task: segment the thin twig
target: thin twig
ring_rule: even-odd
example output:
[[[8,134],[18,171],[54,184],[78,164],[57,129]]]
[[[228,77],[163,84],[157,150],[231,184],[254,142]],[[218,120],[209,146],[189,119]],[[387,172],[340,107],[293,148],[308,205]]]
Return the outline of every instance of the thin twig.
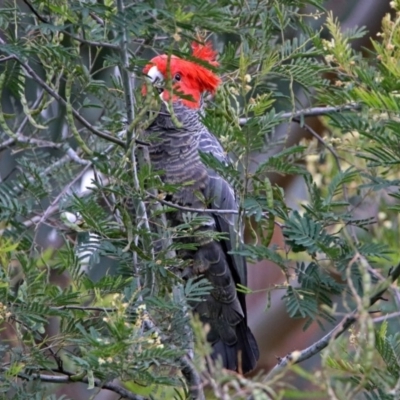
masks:
[[[177,360],[181,367],[181,371],[187,382],[190,390],[191,400],[205,400],[201,378],[192,362],[191,361],[188,356],[182,356]],[[156,332],[158,336],[161,340],[161,342],[168,343],[169,341],[167,337],[162,333],[152,320],[150,315],[145,311],[146,317],[143,321],[143,325],[144,329],[148,331],[152,331]],[[175,348],[175,346],[169,343],[170,348]]]
[[[71,148],[69,148],[64,156],[45,169],[40,174],[40,176],[44,176],[51,175],[54,170],[61,167],[71,161],[71,160],[79,164],[84,165],[91,165],[92,163],[91,161],[80,158],[78,154]],[[103,154],[107,154],[113,149],[113,145],[109,145],[103,152]],[[20,188],[16,186],[13,189],[15,195],[19,194],[18,189]],[[27,179],[29,183],[33,183],[36,178],[32,177]]]
[[[125,102],[127,114],[127,131],[126,136],[127,158],[130,160],[132,168],[132,179],[134,188],[138,193],[142,192],[138,175],[138,168],[142,167],[149,163],[149,153],[146,147],[142,148],[141,151],[137,152],[136,141],[136,131],[132,125],[135,118],[135,100],[132,88],[132,79],[135,75],[131,75],[128,69],[129,67],[128,34],[126,27],[121,28],[121,48],[120,52],[121,56],[122,64],[120,71],[124,85]],[[135,203],[135,221],[138,228],[143,224],[146,232],[151,235],[150,221],[144,200],[139,199]],[[138,272],[138,255],[136,251],[132,251],[132,256],[133,272],[137,279],[138,286],[142,286],[141,278]],[[153,294],[154,276],[154,271],[147,269],[145,277],[146,281],[146,286],[150,287]],[[155,256],[153,243],[144,240],[144,245],[154,261]],[[123,0],[117,0],[117,9],[121,16],[125,14],[125,5]],[[137,247],[139,243],[139,234],[135,233],[133,236],[133,244]]]
[[[349,105],[333,107],[327,106],[329,107],[315,107],[307,109],[300,110],[295,112],[287,112],[276,115],[282,119],[291,119],[313,117],[326,115],[343,112],[350,111],[361,111],[361,105],[354,103]],[[239,125],[244,125],[250,120],[255,118],[239,118]]]
[[[53,97],[67,108],[67,101],[60,95],[56,92],[49,86],[47,84],[29,65],[21,60],[16,56],[14,57],[18,62],[29,75],[33,79],[46,91]],[[125,142],[118,138],[110,135],[97,129],[90,124],[76,109],[72,109],[72,113],[77,120],[83,125],[91,132],[95,135],[101,138],[119,145],[125,148]],[[142,146],[147,144],[141,142]]]
[[[146,195],[151,198],[156,200],[162,204],[182,211],[201,213],[210,214],[238,214],[238,210],[232,210],[226,209],[228,210],[212,209],[198,209],[189,207],[181,206],[171,202],[164,200],[153,194],[147,191],[146,190]]]
[[[61,30],[62,33],[67,35],[73,39],[78,41],[84,44],[91,46],[107,48],[115,49],[119,49],[120,48],[116,45],[110,43],[104,42],[98,42],[82,39],[72,34],[67,30]],[[30,10],[40,21],[44,23],[49,24],[52,22],[48,20],[39,13],[28,0],[23,0]],[[104,26],[104,22],[102,21],[101,20],[102,24],[100,25]],[[97,19],[96,22],[98,22]]]
[[[114,193],[110,193],[111,203],[104,191],[101,191],[101,195],[104,201],[108,207],[110,211],[114,216],[116,221],[121,228],[125,231],[125,229],[121,214],[117,207],[115,207],[116,201],[116,199]],[[103,181],[96,168],[94,166],[93,171],[95,180],[98,185],[101,186],[103,185]]]
[[[92,311],[95,312],[116,313],[121,311],[119,308],[115,307],[106,307],[92,306],[70,305],[65,305],[61,306],[49,306],[48,308],[53,311],[57,311],[72,310],[88,312]],[[126,310],[126,314],[132,315],[130,314],[136,315],[137,313],[136,309],[132,309],[132,311]],[[8,308],[15,307],[21,306],[17,303],[8,303]],[[151,328],[147,326],[146,325],[146,329],[148,330]],[[155,328],[154,327],[153,325],[151,329]]]
[[[0,58],[0,63],[6,62],[10,60],[13,60],[14,59],[14,55],[9,55],[11,56],[8,56]]]
[[[119,311],[119,309],[117,308],[98,307],[92,306],[81,306],[69,305],[66,305],[62,306],[53,306],[49,308],[52,310],[69,310],[88,311],[105,312],[109,313],[113,313]]]
[[[60,192],[45,211],[38,222],[35,229],[37,230],[41,223],[43,223],[47,218],[49,214],[56,204],[58,204],[61,199],[70,189],[83,175],[89,168],[92,164],[87,164],[84,168],[80,170],[78,174],[74,177],[74,179],[67,184]]]
[[[37,12],[37,11],[30,2],[31,1],[25,0],[22,1],[28,6],[28,7],[33,14],[42,22],[47,24],[51,23],[49,21]]]
[[[15,143],[15,139],[11,138],[9,140],[8,138],[5,142],[1,143],[0,144],[0,151],[4,150],[4,149],[8,148],[14,144]]]
[[[42,220],[43,216],[42,214],[35,216],[24,221],[22,223],[26,228],[30,228],[38,223]],[[58,203],[51,206],[46,210],[47,215],[47,219],[50,215],[52,215],[59,211],[59,205]],[[83,197],[88,196],[91,192],[92,194],[92,189],[90,188],[74,195],[78,197]],[[6,229],[1,229],[0,232],[0,236],[3,234]],[[59,162],[61,161],[65,162],[65,157],[64,160],[60,158]],[[107,182],[109,181],[105,180],[105,184],[109,183]]]
[[[205,400],[202,381],[194,366],[187,356],[184,356],[179,359],[181,366],[181,371],[187,382],[189,387],[189,390],[193,400]]]
[[[58,168],[71,161],[71,160],[81,165],[89,166],[91,163],[90,161],[82,159],[72,148],[69,148],[66,153],[66,155],[61,158],[50,166],[45,169],[41,174],[41,176],[45,176],[51,174],[53,170]],[[19,185],[13,186],[13,191],[14,195],[18,195],[21,189]],[[26,180],[30,183],[31,184],[35,182],[37,178],[36,176],[32,176]]]
[[[17,133],[14,138],[12,138],[1,144],[0,145],[0,150],[8,147],[12,144],[16,142],[22,143],[30,145],[35,145],[38,147],[42,147],[55,148],[59,149],[66,145],[66,144],[53,142],[41,139],[37,139],[32,137],[27,137],[22,134],[18,133]]]
[[[57,375],[39,374],[35,373],[33,374],[29,374],[19,373],[18,376],[21,379],[29,381],[34,380],[39,380],[43,382],[54,383],[58,384],[63,383],[69,383],[76,382],[89,383],[89,379],[85,376],[81,378],[73,375]],[[137,395],[118,385],[112,382],[103,382],[99,379],[94,378],[93,382],[94,386],[112,391],[129,400],[145,400],[145,398],[141,396]],[[1,368],[3,372],[7,372],[9,368]]]
[[[105,24],[103,20],[103,19],[98,16],[93,12],[89,12],[90,17],[100,25],[103,27],[105,26]]]
[[[380,317],[374,318],[373,321],[374,323],[378,323],[383,322],[389,319],[394,318],[400,317],[400,311],[396,312],[395,312],[388,314],[384,315]]]
[[[84,39],[81,38],[74,35],[69,32],[64,30],[63,33],[67,35],[74,40],[75,40],[83,44],[85,44],[89,46],[107,48],[114,50],[119,50],[119,46],[111,43],[105,42],[92,41]]]
[[[339,172],[341,172],[341,168],[339,156],[335,149],[327,143],[326,142],[311,126],[301,121],[300,117],[296,117],[291,119],[293,120],[291,121],[299,123],[300,127],[307,131],[323,146],[331,153],[335,160],[335,162]]]
[[[31,137],[27,137],[17,132],[15,138],[8,139],[0,145],[0,150],[9,147],[17,142],[26,144],[30,145],[33,144],[39,147],[45,147],[58,149],[62,149],[66,145],[63,143],[58,143],[40,139],[38,139]],[[66,153],[70,159],[77,163],[81,165],[87,165],[91,162],[80,157],[76,151],[70,147],[66,151]]]
[[[67,154],[52,165],[46,168],[40,175],[43,176],[50,175],[53,171],[53,170],[61,167],[72,160],[71,154]],[[29,228],[38,223],[43,218],[42,214],[31,218],[21,223],[27,228]],[[52,205],[46,210],[47,216],[46,218],[55,213],[59,210],[59,206],[58,202],[53,201]],[[92,193],[92,189],[90,188],[88,189],[76,194],[76,196],[80,197],[84,197]],[[113,149],[113,145],[109,145],[103,152],[103,154],[107,154]],[[104,178],[102,182],[103,186],[107,186],[109,182],[107,178]],[[93,163],[88,161],[88,162],[85,166],[84,170],[90,167]],[[15,186],[12,191],[18,194],[19,187]],[[27,180],[31,183],[34,182],[36,178],[32,177]],[[0,231],[0,236],[4,231],[4,229]],[[60,200],[60,198],[57,199]]]
[[[91,162],[80,157],[76,151],[71,148],[68,148],[66,152],[67,155],[70,159],[78,164],[86,166],[91,165]]]
[[[342,173],[342,170],[340,162],[339,156],[335,149],[331,146],[312,128],[298,117],[291,119],[295,122],[299,123],[302,128],[309,132],[312,136],[316,138],[318,142],[324,146],[333,156],[339,173]],[[350,205],[348,191],[346,184],[342,182],[343,197],[347,204],[347,210],[351,215],[352,209]],[[358,243],[359,242],[356,234],[354,224],[346,224],[346,229],[351,237],[354,243]]]
[[[23,120],[19,124],[17,132],[15,133],[15,137],[11,138],[0,144],[0,150],[2,150],[9,147],[14,144],[19,137],[23,137],[22,132],[29,120],[28,116],[25,116]],[[44,93],[43,89],[37,97],[32,106],[32,109],[36,109],[40,104],[43,98]]]
[[[328,333],[326,335],[310,346],[300,351],[295,351],[280,359],[277,365],[267,374],[266,379],[270,379],[277,374],[283,371],[289,365],[297,364],[310,358],[321,351],[328,346],[329,343],[340,336],[353,324],[357,321],[358,315],[356,310],[355,310],[343,318],[341,322],[337,325]],[[371,306],[381,299],[383,294],[390,286],[393,283],[400,277],[400,264],[398,264],[389,277],[386,287],[381,290],[370,298],[370,306]]]
[[[22,67],[29,76],[34,80],[47,92],[54,98],[66,107],[68,104],[66,100],[49,86],[29,65],[29,64],[20,59],[17,55],[14,54],[13,57]],[[120,146],[125,147],[125,142],[118,138],[107,133],[101,131],[92,126],[76,109],[71,109],[72,113],[77,120],[83,125],[92,133],[97,136],[101,138],[119,145]],[[142,142],[137,140],[137,143],[141,145],[147,146],[147,143]],[[4,40],[0,38],[0,43],[5,44]]]

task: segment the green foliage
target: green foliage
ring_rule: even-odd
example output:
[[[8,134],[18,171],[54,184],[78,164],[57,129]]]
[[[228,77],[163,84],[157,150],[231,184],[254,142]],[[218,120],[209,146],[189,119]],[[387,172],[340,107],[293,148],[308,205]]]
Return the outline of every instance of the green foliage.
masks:
[[[369,400],[378,399],[392,400],[398,397],[399,356],[399,339],[398,334],[390,334],[388,331],[388,321],[386,321],[374,331],[375,339],[375,346],[372,353],[374,364],[373,370],[368,379],[364,384],[361,397]],[[350,395],[360,383],[363,379],[364,368],[362,364],[357,364],[347,356],[347,359],[339,359],[332,351],[325,361],[331,372],[333,379],[339,381],[345,381],[346,374],[351,378],[346,381],[350,383],[343,391]],[[355,338],[356,342],[360,339]]]
[[[331,314],[329,310],[333,307],[332,296],[340,294],[345,286],[337,282],[322,268],[314,261],[307,265],[303,263],[298,264],[298,274],[299,288],[289,288],[285,295],[288,311],[291,317],[309,317],[306,322],[305,329],[317,316],[330,322],[334,322],[335,318]]]
[[[372,40],[374,49],[369,58],[353,50],[352,41],[366,34],[365,28],[352,28],[345,33],[336,18],[327,12],[326,37],[310,23],[324,14],[324,0],[217,1],[187,0],[183,6],[172,0],[161,1],[49,2],[34,0],[28,6],[8,1],[0,10],[1,49],[0,56],[0,314],[1,395],[17,398],[63,399],[53,394],[55,376],[67,377],[65,383],[78,382],[91,390],[117,378],[125,391],[150,398],[190,398],[194,386],[182,372],[184,357],[195,349],[194,368],[211,385],[209,398],[245,398],[266,399],[334,396],[338,398],[395,399],[399,397],[400,348],[397,322],[393,317],[374,330],[369,312],[370,296],[385,286],[391,262],[397,262],[400,188],[400,152],[399,63],[400,27],[398,14],[384,17],[380,38]],[[241,378],[203,360],[209,353],[203,325],[190,315],[190,305],[210,294],[211,286],[204,277],[181,280],[191,262],[176,255],[196,249],[193,239],[206,235],[220,241],[222,234],[196,230],[209,218],[201,213],[187,213],[181,225],[169,226],[164,217],[177,209],[159,202],[178,189],[177,185],[165,185],[147,162],[146,148],[128,140],[126,130],[129,123],[135,139],[147,141],[143,131],[155,110],[141,95],[143,80],[142,68],[154,54],[174,54],[191,59],[189,43],[207,33],[220,53],[217,71],[224,80],[214,98],[206,100],[205,125],[217,136],[233,163],[227,165],[209,154],[202,154],[201,159],[234,186],[240,206],[240,232],[246,222],[251,240],[231,251],[253,261],[270,260],[283,271],[283,283],[263,289],[271,303],[271,292],[279,289],[290,318],[301,318],[305,330],[315,321],[325,331],[354,309],[359,323],[322,353],[322,366],[314,375],[295,366],[292,370],[314,385],[315,392],[295,390],[284,376]],[[290,129],[281,124],[294,120],[311,133],[306,116],[297,114],[305,99],[340,107],[356,102],[354,111],[331,113],[322,121],[332,137],[319,137],[289,146]],[[295,199],[272,181],[275,176],[291,177],[304,186],[307,198]],[[284,244],[270,244],[275,232],[283,232]],[[398,304],[387,303],[380,312],[398,312]],[[127,72],[135,75],[133,93],[127,86]],[[314,6],[316,10],[306,15],[304,6]],[[327,71],[334,77],[332,82],[326,79]]]

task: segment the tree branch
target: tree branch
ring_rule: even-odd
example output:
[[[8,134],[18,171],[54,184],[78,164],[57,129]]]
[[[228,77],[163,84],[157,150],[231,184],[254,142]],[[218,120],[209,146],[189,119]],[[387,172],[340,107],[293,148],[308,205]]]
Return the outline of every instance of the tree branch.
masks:
[[[110,43],[104,42],[98,42],[82,39],[72,34],[67,30],[61,30],[62,33],[67,35],[73,39],[84,44],[91,46],[97,47],[110,48],[115,50],[119,50],[119,46]],[[50,24],[51,22],[41,15],[39,13],[33,6],[30,2],[29,0],[23,0],[23,1],[28,7],[33,14],[42,22],[46,24]],[[104,23],[101,25],[104,26]]]
[[[0,58],[0,63],[6,62],[14,59],[14,55],[9,55],[11,56],[8,56]]]
[[[18,376],[21,379],[29,381],[33,379],[34,380],[39,380],[43,382],[54,383],[58,384],[63,383],[69,383],[76,382],[89,383],[89,379],[87,377],[83,377],[80,379],[76,379],[75,375],[59,375],[37,374],[28,375],[30,374],[19,373]],[[106,389],[116,393],[125,398],[129,400],[145,400],[145,398],[141,396],[135,394],[116,384],[111,382],[107,382],[103,383],[100,379],[94,379],[93,383],[97,387],[102,389]],[[7,373],[8,369],[3,367],[2,370]]]
[[[27,229],[39,223],[43,218],[43,213],[30,218],[22,222],[22,223]],[[47,219],[51,215],[55,213],[59,210],[59,204],[53,202],[51,206],[46,209]],[[47,170],[53,169],[57,166],[63,165],[66,161],[69,161],[69,156],[65,156],[58,161],[57,160],[57,165],[53,164],[52,166],[47,168]],[[92,187],[81,192],[74,194],[78,197],[84,197],[92,193]],[[0,230],[0,236],[2,235],[7,228]],[[44,172],[45,173],[46,169]]]
[[[382,316],[375,318],[373,320],[374,323],[378,323],[383,322],[389,319],[394,318],[400,317],[400,311],[396,312],[395,312],[388,314],[386,314]]]
[[[298,119],[303,119],[303,118],[320,116],[349,111],[357,111],[361,110],[361,105],[354,103],[347,105],[334,107],[328,106],[330,107],[315,107],[307,109],[300,110],[295,112],[288,112],[277,114],[281,119],[289,119],[293,120]],[[239,125],[245,125],[250,120],[255,118],[239,118]]]
[[[31,1],[25,0],[23,0],[23,1],[34,15],[42,22],[47,24],[50,22],[47,19],[40,15],[30,2]]]
[[[156,200],[162,204],[182,211],[201,213],[210,214],[236,214],[240,213],[236,210],[229,210],[204,209],[198,209],[189,207],[181,206],[171,202],[164,200],[153,194],[147,191],[146,190],[146,195],[151,198]]]
[[[17,132],[16,132],[14,137],[11,138],[0,144],[0,151],[13,145],[18,139],[18,138],[22,136],[22,132],[29,120],[28,116],[26,114],[25,116],[21,123],[19,124]],[[32,106],[33,109],[36,109],[40,104],[43,98],[44,93],[42,90],[41,92],[37,97],[35,101]],[[14,60],[14,56],[10,56],[13,58]]]
[[[93,12],[89,12],[90,17],[95,21],[101,26],[104,27],[105,25],[104,20],[98,16],[98,15]]]
[[[300,117],[296,117],[291,119],[293,120],[291,121],[299,123],[300,127],[307,131],[308,132],[323,146],[331,153],[334,158],[337,167],[340,172],[341,170],[339,156],[335,149],[327,143],[326,142],[318,133],[307,124],[301,121]]]
[[[130,127],[135,117],[135,108],[134,110],[135,99],[133,95],[133,91],[132,76],[128,70],[129,66],[128,35],[125,26],[122,26],[120,33],[121,37],[120,54],[122,64],[120,67],[120,71],[124,88],[125,104],[126,108],[128,128],[126,134],[126,147],[128,154],[127,154],[132,166],[132,179],[134,188],[138,193],[142,193],[138,175],[138,167],[147,163],[146,161],[137,154],[136,143],[136,132]],[[151,232],[149,220],[146,206],[140,198],[136,204],[136,223],[138,226],[143,222],[147,232]],[[121,17],[123,17],[125,12],[124,0],[117,0],[117,10]],[[134,268],[137,264],[137,254],[135,250],[133,253],[133,262]],[[137,245],[140,236],[136,233],[133,238],[134,244]],[[151,247],[149,247],[150,252],[154,257],[154,254]]]
[[[91,166],[93,164],[89,163],[85,167],[81,169],[77,175],[65,186],[64,187],[56,197],[46,209],[39,220],[36,225],[35,230],[37,230],[40,225],[41,224],[46,220],[48,216],[51,212],[55,205],[57,205],[61,199],[79,179],[83,178],[82,177]]]
[[[32,79],[36,81],[47,92],[54,98],[66,107],[68,104],[66,100],[56,92],[49,86],[47,84],[29,65],[21,60],[15,55],[14,58],[19,63]],[[101,138],[114,143],[120,146],[125,147],[125,142],[118,138],[110,135],[97,129],[90,124],[85,118],[81,116],[77,110],[72,109],[72,113],[77,120],[91,132],[95,135]],[[140,144],[146,145],[142,143]]]
[[[338,171],[342,174],[342,170],[340,162],[339,155],[336,151],[333,146],[331,146],[313,129],[309,125],[305,123],[303,119],[299,117],[294,117],[296,118],[292,118],[292,121],[299,123],[300,127],[301,127],[307,131],[322,145],[331,153],[335,161]],[[347,207],[347,211],[351,214],[351,208],[348,193],[347,187],[345,183],[342,183],[343,196],[346,202],[348,203]],[[358,239],[355,230],[354,226],[351,224],[346,224],[346,229],[349,233],[354,242],[354,243],[358,243]]]
[[[266,379],[270,379],[277,374],[283,371],[287,366],[297,364],[310,358],[321,351],[328,346],[329,343],[343,334],[350,326],[356,322],[358,317],[357,310],[355,310],[343,318],[341,322],[322,338],[310,346],[300,351],[294,351],[279,360],[278,364],[267,374]],[[370,298],[370,306],[376,303],[390,286],[393,283],[400,277],[400,262],[390,274],[385,286],[378,292]]]
[[[2,143],[0,143],[0,151],[4,150],[4,149],[8,148],[14,144],[15,143],[15,139],[11,138],[9,139],[8,139]]]
[[[63,305],[65,306],[60,306],[50,307],[51,310],[71,310],[88,311],[105,312],[110,313],[117,312],[118,308],[103,307],[89,306],[83,306],[67,305]]]
[[[50,148],[61,149],[65,147],[65,143],[57,143],[45,140],[33,138],[34,137],[27,137],[22,134],[17,133],[15,137],[11,138],[0,144],[0,151],[4,149],[9,147],[17,142],[26,144],[30,145],[33,144],[39,147],[46,147]],[[90,164],[90,161],[85,159],[81,158],[75,150],[68,146],[66,153],[70,159],[77,163],[82,165],[86,165]]]
[[[29,65],[29,64],[21,60],[18,56],[14,54],[12,58],[19,63],[28,75],[34,80],[48,93],[54,98],[66,107],[68,104],[66,100],[49,86]],[[107,133],[101,131],[94,127],[76,110],[72,108],[72,113],[75,118],[92,133],[97,136],[101,138],[114,143],[122,147],[125,147],[125,142],[117,137],[111,135]],[[139,140],[136,140],[136,143],[146,147],[148,144]],[[0,38],[0,43],[5,44],[5,42]]]
[[[92,164],[92,162],[82,159],[78,156],[74,150],[68,148],[67,154],[50,166],[43,171],[41,175],[46,175],[51,174],[53,170],[60,167],[68,162],[72,159],[74,161],[84,165],[86,171]],[[37,215],[22,222],[23,225],[27,228],[29,228],[41,221],[44,221],[44,213],[47,218],[59,210],[59,202],[62,196],[57,196],[56,200],[53,201],[43,214]],[[92,192],[92,189],[87,189],[75,195],[80,197],[84,197],[88,195]],[[108,154],[109,151],[113,149],[111,144],[109,147],[104,150],[103,154]],[[109,183],[108,179],[104,179],[102,183],[104,187]],[[28,178],[29,183],[33,183],[36,178]],[[18,185],[13,188],[14,193],[18,191]],[[0,229],[0,236],[4,233],[5,229]],[[74,155],[70,152],[74,152],[76,157],[74,159]],[[70,182],[67,186],[71,186]],[[61,191],[65,193],[65,190]]]
[[[192,363],[188,356],[182,356],[177,360],[181,367],[181,371],[188,385],[191,400],[205,400],[201,378],[195,367]],[[149,314],[146,311],[147,318],[143,322],[144,329],[148,331],[156,331],[162,342],[168,343],[168,338],[166,338],[153,322]],[[170,344],[169,345],[172,349],[174,346]]]
[[[107,48],[114,50],[120,50],[119,46],[111,43],[105,42],[101,42],[86,40],[74,35],[69,32],[64,30],[63,33],[67,35],[74,40],[75,40],[81,43],[89,46]]]
[[[52,171],[66,164],[72,160],[78,164],[86,166],[86,167],[91,165],[91,162],[87,160],[81,158],[76,151],[71,148],[67,148],[66,155],[62,157],[57,161],[53,164],[45,169],[40,175],[44,176],[52,173]],[[13,187],[14,196],[15,195],[19,194],[21,189],[19,185]],[[37,177],[31,176],[26,180],[30,183],[34,183]]]
[[[203,389],[203,385],[200,377],[192,363],[187,356],[184,356],[179,359],[181,366],[181,371],[186,380],[188,384],[190,393],[193,399],[194,400],[205,400]]]

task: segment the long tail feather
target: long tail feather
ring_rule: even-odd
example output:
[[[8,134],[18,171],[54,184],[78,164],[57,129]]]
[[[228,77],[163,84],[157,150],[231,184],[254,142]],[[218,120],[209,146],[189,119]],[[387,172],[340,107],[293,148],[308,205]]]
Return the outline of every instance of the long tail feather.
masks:
[[[231,370],[235,370],[240,373],[244,374],[254,369],[257,363],[259,356],[259,350],[255,339],[252,333],[243,320],[236,328],[237,342],[233,345],[229,345],[219,340],[213,344],[213,352],[211,356],[215,360],[219,358],[222,359],[223,367]]]

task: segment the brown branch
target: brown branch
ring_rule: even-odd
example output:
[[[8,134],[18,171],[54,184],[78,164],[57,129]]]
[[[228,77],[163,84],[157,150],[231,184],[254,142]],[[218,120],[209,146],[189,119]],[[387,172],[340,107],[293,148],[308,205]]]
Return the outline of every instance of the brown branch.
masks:
[[[0,151],[11,146],[18,142],[30,145],[35,145],[38,147],[45,147],[58,149],[62,149],[66,145],[63,143],[58,143],[40,139],[33,138],[31,137],[27,137],[19,133],[17,133],[15,138],[11,138],[0,144]],[[89,165],[90,161],[81,158],[75,150],[70,147],[66,149],[66,153],[70,159],[81,165]]]
[[[89,383],[89,379],[85,376],[81,378],[77,377],[73,375],[57,375],[39,374],[37,373],[29,375],[30,374],[19,373],[18,376],[21,379],[29,381],[34,380],[39,380],[43,382],[54,383],[58,384],[63,383],[71,383],[76,382]],[[116,384],[112,382],[103,382],[99,379],[93,379],[93,385],[102,389],[106,389],[118,394],[124,398],[131,400],[145,400],[146,398],[135,394],[129,391],[121,386]],[[8,369],[3,367],[2,370],[7,373]]]
[[[93,306],[81,306],[69,305],[65,305],[63,306],[58,306],[50,307],[51,310],[70,310],[89,311],[104,312],[111,313],[116,312],[119,310],[116,308],[99,307]]]
[[[119,50],[120,48],[119,46],[111,43],[105,42],[92,41],[80,38],[80,37],[74,35],[67,31],[63,30],[62,32],[67,35],[72,39],[77,41],[83,44],[85,44],[89,46],[98,47],[108,48],[114,50]]]
[[[313,128],[307,124],[299,117],[296,117],[291,120],[298,123],[301,127],[307,131],[314,137],[316,138],[318,142],[328,150],[332,155],[335,161],[337,169],[338,169],[339,173],[342,173],[342,169],[340,164],[340,160],[339,156],[334,147],[329,145]],[[342,187],[344,199],[348,203],[347,207],[347,211],[351,214],[351,210],[348,193],[347,186],[342,182]],[[354,243],[358,243],[358,239],[353,225],[346,225],[346,228],[354,242]]]
[[[27,228],[29,228],[37,224],[42,220],[43,216],[43,214],[42,214],[35,216],[28,219],[22,222],[22,226],[23,225]],[[46,210],[47,217],[59,211],[59,204],[57,203],[48,207]],[[87,189],[79,193],[74,193],[78,197],[84,197],[92,193],[92,189]],[[61,165],[66,162],[65,161],[65,157],[64,157],[58,161],[59,165]],[[2,235],[7,228],[0,230],[0,236]],[[50,167],[47,169],[54,168],[54,165]],[[69,159],[68,155],[67,157],[67,161]]]
[[[37,223],[35,230],[36,229],[37,230],[42,223],[46,220],[48,216],[51,212],[55,205],[57,205],[61,199],[70,189],[84,174],[91,167],[91,163],[90,163],[85,166],[85,167],[81,169],[77,175],[66,185],[64,187],[56,197],[46,209]]]
[[[341,173],[341,168],[340,163],[339,156],[335,149],[327,143],[326,142],[318,133],[307,124],[301,121],[300,117],[296,117],[291,119],[293,120],[291,121],[299,123],[300,127],[307,131],[308,132],[323,146],[331,153],[335,160],[337,168]]]
[[[14,54],[12,58],[19,63],[28,75],[34,80],[48,93],[55,99],[67,108],[67,101],[47,84],[29,65],[29,64],[21,60],[18,56]],[[125,142],[117,137],[115,137],[107,133],[101,131],[94,127],[76,110],[72,108],[72,113],[75,118],[92,133],[97,136],[101,138],[114,143],[122,147],[125,147]],[[139,144],[147,147],[148,144],[139,140],[135,142]],[[4,44],[5,42],[0,38],[0,43]]]
[[[8,56],[0,58],[0,63],[6,62],[10,60],[13,60],[14,59],[14,55],[9,55],[11,56]]]
[[[115,307],[108,307],[92,306],[70,305],[64,305],[60,306],[49,306],[48,308],[53,311],[75,310],[80,311],[87,311],[113,313],[120,311],[120,309]],[[8,302],[8,308],[21,306],[19,304],[15,303]],[[130,314],[136,315],[137,313],[136,309],[132,309],[132,311],[125,310],[127,314],[132,315]],[[154,324],[150,325],[145,325],[147,330],[153,329],[155,328]],[[26,327],[27,329],[30,327]]]
[[[200,375],[199,375],[194,366],[187,356],[184,356],[179,359],[181,366],[181,371],[186,380],[188,384],[191,397],[191,399],[196,400],[205,400],[203,389],[203,386]]]
[[[19,124],[17,132],[15,133],[15,137],[11,138],[0,144],[0,151],[11,146],[15,144],[16,140],[18,140],[19,137],[23,137],[22,132],[29,120],[28,116],[25,116],[21,123]],[[44,93],[42,90],[41,92],[37,97],[32,106],[33,109],[37,108],[40,104],[43,98]],[[14,60],[14,56],[9,56],[13,58]]]
[[[23,1],[34,15],[42,22],[48,24],[50,23],[47,19],[40,15],[30,2],[31,1],[25,0],[23,0]]]
[[[11,146],[15,144],[15,139],[11,138],[9,139],[8,139],[2,143],[0,143],[0,151],[10,147]]]
[[[386,314],[382,316],[375,318],[373,320],[374,323],[378,323],[383,322],[387,320],[392,318],[396,318],[400,317],[400,311],[396,312],[395,312],[388,314]]]
[[[146,195],[151,198],[156,200],[162,204],[182,211],[201,213],[210,214],[239,214],[238,210],[232,210],[226,209],[228,210],[212,209],[198,209],[189,207],[181,206],[171,202],[161,199],[157,196],[147,191],[146,190]]]
[[[343,318],[342,321],[323,337],[313,344],[305,349],[292,352],[279,360],[278,364],[267,374],[266,378],[270,379],[275,375],[284,370],[289,365],[297,364],[310,358],[321,351],[328,346],[329,343],[340,336],[353,324],[357,321],[358,316],[356,310],[355,310]],[[384,288],[382,289],[370,298],[370,306],[376,303],[390,286],[393,283],[400,277],[400,262],[393,270],[390,275]]]
[[[61,30],[61,32],[67,35],[73,39],[90,46],[99,47],[109,48],[117,50],[119,49],[119,46],[110,43],[104,42],[89,41],[89,40],[82,39],[72,34],[67,30]],[[42,22],[48,24],[52,23],[51,22],[41,15],[39,13],[33,6],[30,2],[29,0],[23,0],[23,1],[28,7],[33,14]],[[102,25],[104,26],[104,22]]]
[[[343,112],[352,111],[361,111],[361,105],[355,103],[347,105],[334,107],[315,107],[307,109],[300,110],[295,112],[288,112],[277,114],[278,117],[282,119],[290,119],[292,120],[326,115]],[[254,118],[239,118],[239,124],[244,125],[248,122]]]
[[[34,80],[47,92],[54,98],[66,107],[68,102],[60,95],[51,88],[28,64],[24,62],[15,55],[14,58],[31,77]],[[80,115],[78,111],[72,108],[72,113],[77,120],[91,132],[95,135],[101,138],[114,143],[122,147],[125,147],[125,142],[118,138],[110,135],[97,129],[90,124],[84,117]],[[139,143],[144,145],[144,143]]]
[[[66,150],[66,154],[53,164],[45,169],[40,175],[45,176],[50,174],[56,169],[66,164],[72,160],[78,164],[83,165],[87,167],[93,164],[89,161],[81,158],[76,151],[71,148]],[[14,196],[21,192],[21,186],[17,185],[13,187]],[[34,183],[37,177],[29,177],[28,180],[29,183]]]
[[[101,26],[104,27],[105,25],[104,20],[98,16],[98,15],[93,12],[89,12],[90,17],[95,21]]]

